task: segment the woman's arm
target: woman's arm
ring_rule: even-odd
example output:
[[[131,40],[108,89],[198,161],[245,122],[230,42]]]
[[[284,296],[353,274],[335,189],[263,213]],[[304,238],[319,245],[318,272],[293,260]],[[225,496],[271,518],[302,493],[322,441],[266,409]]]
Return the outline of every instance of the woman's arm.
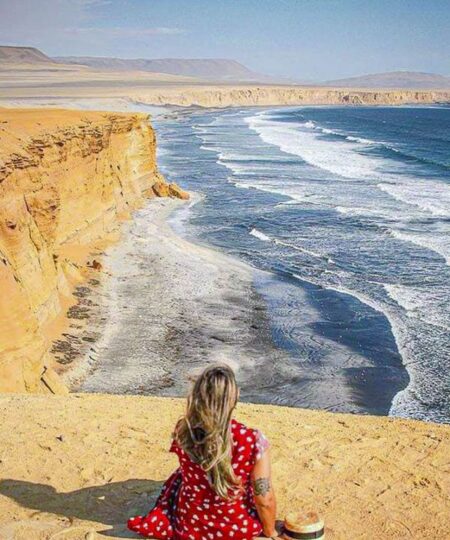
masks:
[[[252,474],[252,481],[254,492],[255,503],[258,514],[263,526],[264,535],[270,538],[279,536],[275,528],[276,512],[276,501],[271,479],[271,474],[270,453],[268,447],[263,453],[261,457],[255,464]]]

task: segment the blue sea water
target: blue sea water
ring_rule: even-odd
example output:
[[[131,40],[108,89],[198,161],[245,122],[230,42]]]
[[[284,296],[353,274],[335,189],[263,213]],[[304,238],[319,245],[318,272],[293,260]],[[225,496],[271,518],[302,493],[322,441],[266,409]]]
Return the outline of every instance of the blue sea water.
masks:
[[[449,423],[450,417],[450,107],[430,107],[312,107],[269,109],[194,110],[155,121],[159,147],[159,165],[168,179],[203,195],[202,201],[192,207],[185,225],[188,236],[222,249],[260,269],[255,285],[267,301],[274,342],[287,351],[305,374],[296,392],[280,390],[275,402],[334,410],[403,416]]]

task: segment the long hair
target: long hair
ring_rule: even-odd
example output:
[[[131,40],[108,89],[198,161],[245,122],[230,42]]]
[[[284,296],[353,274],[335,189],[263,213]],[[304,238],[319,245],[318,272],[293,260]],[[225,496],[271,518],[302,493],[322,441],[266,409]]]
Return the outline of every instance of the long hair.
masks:
[[[238,399],[238,390],[234,374],[231,368],[226,365],[213,365],[205,369],[196,380],[187,401],[187,408],[185,416],[179,421],[175,429],[174,438],[187,454],[208,473],[209,482],[215,493],[224,499],[234,498],[241,487],[240,480],[234,473],[231,462],[232,454],[231,418]]]

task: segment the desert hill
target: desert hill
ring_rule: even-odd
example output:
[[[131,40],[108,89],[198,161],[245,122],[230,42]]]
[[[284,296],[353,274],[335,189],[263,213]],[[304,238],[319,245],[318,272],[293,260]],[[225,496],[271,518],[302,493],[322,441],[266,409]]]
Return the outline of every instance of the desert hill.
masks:
[[[328,81],[322,84],[325,86],[358,88],[384,88],[431,89],[450,88],[450,78],[442,75],[430,73],[403,71],[395,71],[393,72],[379,73]]]
[[[5,46],[0,45],[0,63],[25,63],[29,64],[42,63],[55,63],[52,59],[34,47],[27,47]]]
[[[143,71],[176,75],[219,81],[252,81],[267,82],[272,79],[268,76],[254,72],[235,60],[227,59],[178,59],[174,58],[152,59],[131,59],[100,57],[79,57],[69,56],[67,57],[55,57],[54,61],[69,64],[85,65],[97,69],[120,71]]]
[[[0,46],[0,65],[10,70],[13,65],[16,70],[31,69],[35,66],[42,68],[41,64],[53,64],[52,69],[89,69],[95,72],[101,71],[118,72],[143,72],[159,76],[162,80],[166,80],[167,76],[177,76],[182,78],[210,80],[219,82],[234,81],[259,82],[273,82],[274,78],[254,72],[235,60],[225,59],[178,59],[174,58],[152,59],[139,58],[135,59],[112,58],[108,57],[72,56],[51,58],[38,49],[31,47]]]

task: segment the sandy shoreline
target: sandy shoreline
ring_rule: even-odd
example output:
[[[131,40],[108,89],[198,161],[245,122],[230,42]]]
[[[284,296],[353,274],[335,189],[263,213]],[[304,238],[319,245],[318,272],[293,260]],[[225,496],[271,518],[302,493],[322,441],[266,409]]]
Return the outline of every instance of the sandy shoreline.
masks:
[[[170,226],[190,204],[179,200],[153,198],[122,227],[121,241],[94,255],[102,262],[105,280],[97,270],[76,291],[80,303],[72,309],[74,325],[81,327],[78,339],[72,339],[75,357],[71,363],[72,386],[85,392],[136,393],[173,396],[183,394],[188,375],[206,361],[232,359],[242,388],[242,398],[254,402],[270,402],[275,395],[299,384],[304,376],[285,354],[273,347],[264,300],[254,290],[254,277],[266,275],[212,248],[189,242]],[[172,428],[182,411],[184,401],[171,398],[81,393],[64,396],[1,395],[0,400],[0,536],[1,540],[94,540],[104,538],[137,538],[125,529],[126,517],[147,511],[158,494],[162,482],[177,464],[167,452]],[[262,428],[272,444],[274,482],[277,490],[280,519],[291,509],[316,509],[326,518],[327,538],[343,540],[351,530],[354,539],[386,538],[391,539],[446,537],[450,532],[447,518],[449,509],[447,469],[450,437],[448,426],[382,417],[335,414],[294,408],[239,404],[236,416],[250,426]]]
[[[335,411],[338,403],[340,412],[368,413],[357,401],[358,389],[351,381],[339,380],[334,373],[334,363],[327,371],[306,363],[275,342],[273,337],[274,327],[269,311],[272,301],[290,302],[290,295],[299,293],[295,285],[281,281],[276,275],[256,269],[216,249],[185,237],[183,221],[189,217],[193,205],[203,203],[198,195],[194,194],[189,203],[168,199],[154,199],[134,214],[132,221],[125,225],[120,241],[98,255],[104,270],[78,289],[79,303],[68,316],[76,316],[78,309],[83,319],[57,342],[59,347],[68,349],[70,361],[64,379],[72,391],[181,397],[185,395],[190,377],[210,362],[229,362],[236,371],[244,402],[266,403]],[[305,296],[302,311],[303,323],[308,327],[309,300]],[[382,396],[389,389],[379,389]],[[374,403],[380,398],[373,394]]]
[[[90,292],[90,303],[94,305],[74,345],[79,351],[65,377],[72,390],[86,392],[107,392],[121,394],[151,394],[175,396],[183,395],[190,375],[207,362],[229,361],[237,371],[244,398],[270,402],[270,387],[275,384],[274,365],[278,374],[285,368],[287,378],[292,367],[287,355],[272,345],[265,303],[253,287],[254,270],[243,263],[210,248],[191,243],[176,233],[167,219],[187,203],[168,199],[152,199],[143,209],[136,212],[132,222],[126,225],[120,242],[106,251],[101,260],[106,274],[104,282]]]
[[[90,259],[101,261],[104,272],[88,267],[82,282],[76,287],[73,295],[78,301],[64,316],[64,327],[51,347],[52,365],[73,390],[178,396],[184,395],[187,378],[191,370],[215,360],[229,360],[237,369],[244,399],[255,403],[270,403],[335,410],[337,405],[342,412],[367,413],[355,400],[355,393],[360,392],[344,376],[337,383],[333,369],[324,370],[321,366],[312,366],[290,356],[288,352],[274,346],[271,333],[276,331],[267,313],[269,300],[263,297],[266,290],[276,291],[275,296],[290,294],[294,285],[281,284],[277,276],[254,269],[216,250],[187,241],[174,232],[165,221],[179,202],[166,200],[153,200],[142,211],[135,213],[131,222],[121,224],[122,235],[118,245],[116,238],[103,243],[90,254]],[[65,106],[88,108],[127,108],[128,104],[112,100],[86,101],[74,99],[63,102]],[[182,114],[184,112],[148,107],[150,114]],[[301,306],[302,320],[311,309],[306,296]],[[102,274],[111,274],[110,279],[102,280]],[[317,377],[311,377],[311,370],[318,370]]]

